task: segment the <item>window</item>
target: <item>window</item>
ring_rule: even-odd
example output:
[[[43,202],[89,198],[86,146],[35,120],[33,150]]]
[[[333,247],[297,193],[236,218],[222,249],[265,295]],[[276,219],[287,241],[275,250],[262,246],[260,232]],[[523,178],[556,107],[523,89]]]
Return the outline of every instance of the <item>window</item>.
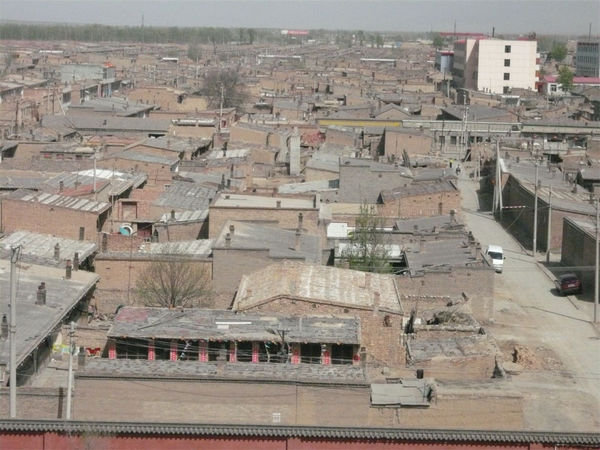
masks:
[[[504,59],[504,66],[506,67],[510,67],[510,59]]]
[[[505,45],[505,53],[511,53],[511,45]]]
[[[510,73],[504,73],[504,75],[503,79],[506,80],[510,80]]]
[[[508,94],[510,90],[510,87],[508,86],[503,86],[503,92],[504,94]]]

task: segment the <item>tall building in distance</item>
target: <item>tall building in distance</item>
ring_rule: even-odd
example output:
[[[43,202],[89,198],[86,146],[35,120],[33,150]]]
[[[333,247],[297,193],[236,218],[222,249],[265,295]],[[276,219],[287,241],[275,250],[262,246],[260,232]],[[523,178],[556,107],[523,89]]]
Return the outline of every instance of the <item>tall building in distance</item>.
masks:
[[[587,77],[593,77],[595,78],[600,77],[600,40],[594,40],[578,41],[576,51],[576,76]]]
[[[493,93],[508,93],[514,88],[530,89],[535,90],[539,77],[539,57],[537,53],[537,42],[533,40],[512,40],[486,39],[477,38],[457,41],[454,45],[454,61],[453,76],[457,87]]]

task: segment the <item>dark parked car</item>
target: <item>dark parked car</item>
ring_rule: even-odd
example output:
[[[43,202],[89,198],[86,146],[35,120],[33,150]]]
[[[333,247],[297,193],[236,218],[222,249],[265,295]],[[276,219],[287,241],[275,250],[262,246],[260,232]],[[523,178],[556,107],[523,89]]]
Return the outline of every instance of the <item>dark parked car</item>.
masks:
[[[582,289],[582,284],[576,274],[572,273],[566,273],[559,276],[555,283],[557,291],[562,295],[575,294],[581,293]]]

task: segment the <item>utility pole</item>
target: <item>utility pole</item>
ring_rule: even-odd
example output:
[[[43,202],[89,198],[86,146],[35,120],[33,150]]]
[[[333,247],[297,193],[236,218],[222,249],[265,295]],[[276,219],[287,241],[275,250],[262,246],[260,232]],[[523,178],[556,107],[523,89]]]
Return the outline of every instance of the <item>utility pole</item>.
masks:
[[[600,269],[600,247],[599,243],[600,235],[600,196],[596,200],[596,224],[595,247],[595,281],[594,304],[594,308],[593,319],[594,323],[598,323],[599,289],[600,291],[599,283],[600,275],[599,277]]]
[[[219,133],[221,131],[222,119],[223,112],[224,94],[224,87],[222,83],[220,91],[221,93],[220,99],[220,103],[219,122],[218,129]]]
[[[537,223],[538,201],[538,162],[536,158],[535,165],[535,183],[534,190],[535,194],[534,201],[534,212],[533,235],[533,251],[532,249],[534,259],[537,251]]]
[[[17,414],[16,401],[17,375],[16,377],[16,330],[17,332],[16,321],[16,264],[20,254],[21,246],[11,247],[10,272],[10,315],[9,332],[10,340],[9,349],[10,353],[9,360],[10,370],[9,374],[10,388],[9,398],[10,410],[10,418],[15,419]]]
[[[97,201],[97,193],[96,174],[97,165],[96,160],[96,149],[94,146],[94,153],[93,157],[94,161],[92,162],[94,163],[93,168],[93,186],[94,200]]]
[[[71,418],[72,389],[73,377],[73,357],[75,346],[73,339],[75,332],[75,324],[72,320],[70,324],[69,339],[69,354],[68,377],[67,395],[66,416],[66,420],[70,420]]]
[[[551,237],[552,210],[551,202],[552,200],[552,188],[550,185],[549,190],[548,215],[547,234],[547,246],[546,259],[546,263],[550,262]]]

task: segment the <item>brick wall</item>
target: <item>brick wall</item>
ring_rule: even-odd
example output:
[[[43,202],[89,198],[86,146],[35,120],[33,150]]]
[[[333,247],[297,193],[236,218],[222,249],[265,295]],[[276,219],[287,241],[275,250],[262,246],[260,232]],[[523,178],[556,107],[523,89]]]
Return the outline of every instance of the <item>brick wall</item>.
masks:
[[[186,240],[206,239],[208,236],[208,221],[200,221],[196,222],[176,223],[166,225],[159,222],[154,225],[155,229],[158,233],[158,238],[159,242],[179,241]]]
[[[1,204],[2,231],[9,233],[19,230],[24,230],[39,233],[43,233],[71,239],[79,240],[79,228],[84,226],[84,240],[96,240],[99,223],[99,217],[105,218],[108,213],[104,213],[100,216],[94,213],[64,208],[48,205],[38,202],[26,202],[15,199],[4,198]]]
[[[252,250],[230,249],[214,249],[213,254],[212,277],[214,289],[219,294],[232,294],[237,291],[242,275],[248,275],[257,271],[275,262],[276,261],[270,258],[268,250],[264,250],[256,251]]]
[[[504,211],[504,216],[506,220],[515,221],[514,227],[521,233],[521,238],[527,240],[526,244],[531,243],[533,238],[534,204],[534,194],[523,188],[516,179],[510,175],[503,190],[503,196],[504,206],[526,206],[526,210],[518,209],[509,209]],[[552,210],[551,231],[551,248],[556,249],[560,248],[562,244],[563,234],[563,221],[564,217],[572,217],[576,219],[584,219],[590,216],[560,209],[553,206]],[[547,199],[540,197],[538,199],[538,226],[537,241],[538,251],[547,251],[548,205]]]
[[[474,317],[481,323],[487,323],[493,316],[495,272],[488,268],[459,268],[446,272],[429,272],[420,277],[398,276],[396,282],[399,293],[403,296],[430,296],[447,297],[451,299],[462,298],[464,293],[467,298],[466,304],[470,307]],[[403,299],[403,307],[406,314],[410,313],[410,304]]]
[[[312,181],[325,180],[332,180],[339,179],[339,172],[333,172],[306,167],[304,171],[305,180],[308,182]]]
[[[46,388],[18,387],[17,394],[17,419],[56,419],[65,417],[66,399],[66,389],[60,388]],[[0,388],[0,418],[4,419],[8,419],[9,413],[9,388]],[[66,383],[66,371],[65,373],[65,385]]]
[[[316,315],[326,315],[358,317],[361,321],[361,346],[365,346],[368,356],[368,362],[377,365],[385,365],[395,367],[403,366],[406,362],[405,350],[401,341],[402,331],[402,315],[345,307],[336,306],[322,303],[284,298],[278,298],[261,305],[248,309],[247,312],[260,313],[269,313],[288,314],[293,316]],[[389,316],[388,322],[390,326],[384,326],[384,316]]]
[[[110,157],[106,159],[98,160],[97,167],[111,170],[113,169],[126,172],[132,170],[138,172],[142,172],[148,175],[147,185],[170,184],[172,180],[172,174],[170,166],[161,164],[138,161]]]
[[[593,236],[583,232],[568,221],[564,221],[563,232],[561,258],[561,264],[568,266],[595,266],[595,240]],[[594,270],[587,271],[576,271],[581,278],[584,289],[592,292],[594,288]]]
[[[403,150],[406,150],[409,155],[420,155],[429,153],[432,143],[432,137],[418,133],[399,133],[391,131],[386,131],[384,139],[385,139],[384,155],[387,157],[393,156],[397,159],[402,159]]]
[[[138,256],[130,260],[126,254],[121,256],[113,255],[110,258],[100,254],[95,258],[95,271],[100,277],[94,296],[99,312],[108,313],[113,313],[118,305],[126,305],[145,306],[143,299],[138,299],[136,292],[136,283],[139,275],[152,264],[152,259],[143,259]],[[193,262],[206,271],[206,276],[209,284],[211,283],[212,269],[211,261],[207,260],[200,260]]]
[[[522,397],[487,390],[475,393],[457,392],[450,394],[438,394],[437,402],[429,408],[370,408],[370,391],[368,387],[338,387],[298,385],[220,382],[203,382],[184,380],[145,380],[140,384],[138,380],[77,378],[73,415],[74,420],[127,421],[136,420],[142,422],[221,423],[246,424],[250,416],[252,424],[273,424],[273,413],[280,413],[281,425],[300,425],[394,427],[520,430],[524,427]],[[318,441],[312,441],[305,448],[315,448]],[[347,448],[343,443],[338,442],[334,447]],[[393,445],[386,441],[385,448]],[[363,441],[357,449],[365,446]],[[227,440],[228,449],[232,441]]]
[[[234,125],[230,127],[230,142],[240,142],[260,145],[267,147],[269,131],[263,130]]]
[[[457,189],[453,191],[441,192],[431,194],[415,195],[403,197],[399,197],[378,206],[379,215],[385,217],[411,218],[418,217],[428,217],[442,215],[449,215],[451,210],[460,211],[461,203],[460,193]]]

